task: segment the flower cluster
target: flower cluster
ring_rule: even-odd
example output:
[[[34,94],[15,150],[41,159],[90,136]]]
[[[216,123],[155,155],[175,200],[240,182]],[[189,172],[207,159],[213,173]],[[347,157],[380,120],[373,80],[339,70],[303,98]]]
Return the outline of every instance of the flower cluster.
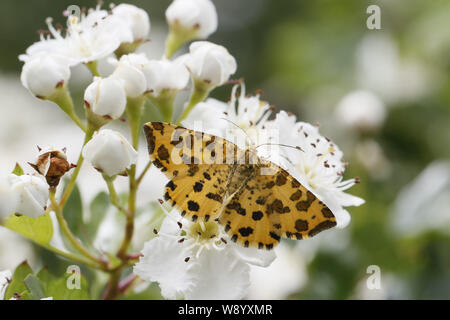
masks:
[[[249,273],[250,265],[268,267],[275,258],[275,252],[241,247],[232,241],[217,221],[186,221],[176,209],[168,212],[161,202],[162,210],[154,209],[150,214],[167,216],[154,231],[156,235],[144,245],[141,254],[131,253],[135,219],[140,211],[149,211],[148,207],[138,209],[136,200],[139,186],[149,171],[150,162],[139,175],[137,169],[142,121],[162,120],[216,135],[233,141],[243,148],[254,147],[260,156],[274,162],[283,167],[330,208],[337,218],[338,226],[345,227],[351,217],[343,207],[362,204],[363,200],[343,192],[356,183],[357,179],[343,180],[345,168],[342,151],[332,142],[320,134],[318,128],[306,123],[297,121],[296,117],[283,111],[275,114],[273,106],[261,99],[261,94],[247,95],[242,81],[234,86],[228,104],[208,97],[214,89],[228,83],[237,70],[237,62],[225,47],[205,41],[217,28],[217,12],[211,0],[174,0],[165,13],[169,27],[165,53],[161,59],[151,60],[138,48],[150,36],[150,20],[146,12],[132,5],[122,4],[105,11],[100,5],[90,10],[81,10],[79,15],[67,12],[67,29],[53,26],[51,18],[47,20],[49,36],[41,35],[40,41],[30,46],[20,58],[24,63],[21,78],[23,85],[36,97],[56,103],[84,133],[85,141],[76,164],[70,163],[64,149],[51,148],[39,149],[37,160],[29,165],[35,170],[34,174],[24,174],[19,165],[11,176],[9,186],[0,189],[0,200],[8,198],[9,206],[0,201],[0,214],[8,215],[12,213],[37,218],[47,213],[54,213],[61,232],[76,251],[76,255],[57,249],[45,242],[46,248],[111,274],[102,297],[115,298],[128,283],[119,283],[117,272],[134,265],[134,273],[146,282],[158,282],[163,296],[170,299],[240,299],[246,296],[250,279]],[[122,216],[125,226],[124,236],[117,253],[103,254],[91,253],[83,242],[85,235],[71,230],[62,212],[75,187],[78,175],[85,160],[100,173],[108,190],[110,203]],[[83,63],[93,75],[92,82],[85,87],[84,98],[85,121],[77,115],[68,87],[71,75],[70,68]],[[175,118],[175,99],[179,92],[189,88],[192,92],[179,117]],[[125,122],[129,130],[129,136],[104,126],[118,120]],[[144,119],[144,110],[147,104],[155,106],[160,113],[160,119]],[[125,196],[119,195],[114,184],[116,179],[128,179],[128,189]],[[110,74],[100,74],[97,67],[100,61],[106,61],[114,67]],[[172,55],[186,43],[193,40],[187,52],[174,59]],[[67,175],[65,188],[60,187],[60,181]],[[4,286],[0,276],[0,294]],[[90,205],[94,213],[97,205]],[[82,217],[78,223],[85,224]]]

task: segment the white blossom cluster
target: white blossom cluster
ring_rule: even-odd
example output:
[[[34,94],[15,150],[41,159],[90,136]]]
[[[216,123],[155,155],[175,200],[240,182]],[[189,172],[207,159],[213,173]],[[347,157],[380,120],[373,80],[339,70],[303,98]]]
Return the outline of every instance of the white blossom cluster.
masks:
[[[30,46],[20,58],[24,63],[21,78],[23,85],[36,97],[54,102],[73,119],[77,118],[67,101],[67,85],[71,76],[70,68],[84,63],[94,75],[84,94],[84,105],[87,117],[87,127],[79,126],[91,134],[82,151],[82,156],[107,179],[124,174],[138,161],[138,144],[115,130],[101,128],[105,123],[126,117],[130,124],[139,110],[133,107],[137,102],[148,100],[158,107],[167,122],[177,121],[173,117],[173,103],[177,93],[191,87],[192,95],[178,121],[186,127],[196,129],[197,122],[201,122],[203,131],[227,138],[231,135],[238,138],[241,147],[256,145],[260,156],[271,160],[283,167],[328,206],[336,216],[338,227],[347,226],[351,215],[343,208],[362,204],[364,200],[343,192],[356,183],[357,179],[343,180],[345,165],[342,152],[336,144],[320,134],[318,128],[310,124],[297,121],[296,117],[283,111],[274,114],[274,108],[257,95],[246,95],[244,83],[234,86],[229,104],[207,97],[214,88],[226,84],[237,70],[236,60],[225,47],[204,40],[217,29],[217,12],[211,0],[175,0],[166,11],[166,18],[170,29],[164,57],[158,60],[151,60],[135,49],[150,36],[150,20],[146,12],[132,5],[122,4],[105,11],[100,5],[77,16],[68,14],[68,26],[66,30],[53,26],[51,18],[47,20],[50,35],[41,34],[41,40]],[[246,296],[250,281],[249,265],[268,266],[276,257],[274,252],[241,247],[233,243],[215,220],[205,224],[186,221],[175,209],[169,212],[162,208],[167,216],[154,238],[145,244],[140,260],[134,267],[134,271],[140,278],[149,282],[158,282],[163,296],[169,299],[240,299]],[[0,201],[0,214],[6,215],[14,212],[33,217],[41,216],[47,208],[53,157],[68,162],[55,147],[49,153],[41,150],[36,166],[39,175],[12,175],[9,185],[0,186],[0,196],[12,201]],[[110,75],[101,75],[96,68],[99,60],[107,60],[115,69]],[[184,44],[192,40],[188,52],[174,59],[171,55]]]

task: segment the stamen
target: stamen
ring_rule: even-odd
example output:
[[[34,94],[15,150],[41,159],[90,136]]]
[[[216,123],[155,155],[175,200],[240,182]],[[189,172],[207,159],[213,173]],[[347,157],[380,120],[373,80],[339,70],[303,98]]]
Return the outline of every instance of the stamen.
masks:
[[[199,223],[202,230],[204,233],[206,231],[206,227],[205,226],[204,221],[201,220]]]
[[[205,244],[204,246],[200,246],[199,249],[196,254],[196,259],[198,259],[201,253],[205,247]]]
[[[161,199],[158,199],[158,201],[163,212],[166,216],[167,217],[171,219],[178,224],[179,222],[178,220],[165,209],[163,205],[164,203],[165,202]],[[180,228],[181,230],[181,227]]]

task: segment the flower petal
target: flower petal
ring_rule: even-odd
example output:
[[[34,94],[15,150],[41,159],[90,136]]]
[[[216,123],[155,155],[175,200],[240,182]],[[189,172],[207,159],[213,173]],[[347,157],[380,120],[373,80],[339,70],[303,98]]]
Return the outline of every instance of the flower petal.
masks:
[[[246,248],[236,244],[232,243],[231,245],[234,252],[239,258],[248,263],[257,266],[263,267],[267,267],[276,259],[276,254],[274,250],[261,250],[254,248]]]
[[[225,249],[224,251],[210,250],[202,253],[197,262],[191,270],[192,275],[195,276],[195,285],[186,294],[185,298],[190,300],[197,299],[212,300],[229,299],[241,299],[245,297],[250,284],[249,277],[249,266],[244,262],[235,256],[231,250]]]
[[[177,299],[184,298],[184,293],[194,285],[193,273],[188,271],[194,264],[184,262],[185,258],[191,255],[190,249],[167,237],[159,236],[146,243],[142,252],[144,256],[140,258],[140,260],[134,267],[134,273],[143,279],[150,282],[158,282],[161,289],[161,294],[168,299]]]

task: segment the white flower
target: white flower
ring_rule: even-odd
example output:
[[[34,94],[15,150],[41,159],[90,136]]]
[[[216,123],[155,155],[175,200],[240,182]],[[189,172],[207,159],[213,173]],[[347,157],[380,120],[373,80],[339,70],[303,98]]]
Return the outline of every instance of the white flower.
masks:
[[[144,40],[148,35],[150,31],[150,20],[147,12],[133,5],[127,4],[121,4],[115,7],[114,7],[112,11],[114,16],[122,18],[128,25],[133,35],[133,41],[140,41]]]
[[[186,88],[189,80],[189,73],[182,60],[179,58],[173,61],[164,59],[162,60],[152,60],[144,66],[144,71],[147,81],[147,89],[152,96],[157,97],[164,91],[178,91]]]
[[[126,96],[134,98],[140,96],[146,91],[147,85],[146,79],[143,70],[148,61],[144,54],[131,54],[122,56],[120,60],[117,65],[116,69],[112,75],[112,77],[121,81],[122,81],[126,94]]]
[[[91,163],[93,167],[109,176],[113,176],[122,173],[133,164],[135,164],[137,157],[137,153],[134,149],[121,133],[108,129],[104,129],[99,132],[87,143],[83,149],[83,156]]]
[[[192,35],[191,39],[206,39],[211,34],[217,30],[218,22],[217,11],[211,0],[174,0],[166,11],[166,16],[168,24],[175,30]]]
[[[94,113],[98,115],[108,117],[112,119],[117,119],[122,115],[125,110],[127,101],[126,93],[122,81],[114,77],[111,76],[107,78],[96,77],[92,83],[88,87],[85,92],[84,98],[87,109],[88,108]]]
[[[186,59],[186,64],[194,80],[201,83],[207,87],[212,88],[222,85],[229,80],[230,76],[236,72],[237,66],[235,58],[229,53],[225,47],[205,41],[200,41],[190,44],[190,52]]]
[[[27,49],[25,54],[18,57],[23,61],[27,61],[35,55],[39,53],[50,54],[57,54],[65,57],[70,60],[69,64],[72,66],[82,63],[87,63],[107,57],[111,54],[124,42],[133,42],[133,33],[130,27],[129,22],[120,17],[113,14],[111,16],[106,10],[102,10],[98,7],[94,10],[90,10],[87,15],[83,13],[80,19],[75,16],[68,16],[68,29],[65,36],[62,35],[62,30],[55,28],[52,24],[52,18],[46,20],[51,36],[47,37],[41,36],[41,40],[32,45]]]
[[[370,33],[363,38],[356,51],[357,70],[357,80],[360,86],[375,92],[381,96],[388,104],[392,103],[417,101],[433,88],[437,85],[433,81],[433,77],[430,73],[429,69],[421,61],[408,58],[401,57],[396,41],[387,33],[379,34]]]
[[[225,138],[235,143],[241,148],[245,148],[251,145],[256,145],[260,142],[266,142],[264,127],[272,112],[272,108],[267,102],[261,101],[259,94],[246,96],[245,85],[241,84],[240,95],[235,95],[239,85],[233,86],[230,103],[226,103],[210,98],[203,103],[199,103],[182,123],[188,128],[205,132]],[[202,128],[195,127],[197,123],[201,123]]]
[[[38,54],[24,64],[21,75],[21,81],[24,87],[25,87],[34,95],[43,98],[47,98],[53,95],[59,86],[60,86],[69,80],[71,74],[67,59],[61,56],[50,54]]]
[[[392,226],[395,234],[399,236],[414,236],[430,230],[440,230],[446,234],[450,234],[450,213],[449,209],[450,203],[450,162],[447,160],[438,160],[428,165],[409,185],[403,188],[396,199],[394,207],[394,213],[392,217]]]
[[[336,114],[339,121],[344,125],[348,127],[360,130],[376,130],[382,125],[386,117],[386,109],[384,104],[376,95],[369,91],[360,90],[352,92],[347,95],[340,101],[336,110]]]
[[[243,148],[251,145],[255,146],[260,143],[263,138],[264,141],[264,131],[265,125],[272,112],[272,107],[266,102],[260,100],[260,94],[246,96],[245,85],[241,83],[240,93],[238,97],[236,93],[238,85],[234,86],[231,94],[231,98],[226,111],[226,117],[228,124],[228,132],[231,132],[233,135],[238,137],[238,141],[244,142],[245,144],[239,146]]]
[[[234,244],[222,230],[221,226],[214,221],[210,221],[203,223],[194,223],[183,218],[178,214],[171,212],[163,223],[157,237],[146,243],[142,251],[143,255],[135,266],[133,271],[141,278],[150,282],[157,281],[164,297],[170,299],[240,299],[245,298],[249,284],[249,267],[247,263],[267,267],[275,258],[274,252],[242,247]]]
[[[49,195],[49,186],[41,176],[27,175],[17,176],[11,173],[9,180],[15,201],[15,212],[24,215],[35,218],[38,217],[44,213],[47,203]]]
[[[241,94],[236,98],[237,85],[233,89],[229,105],[210,99],[198,105],[182,124],[190,129],[199,130],[222,137],[236,144],[241,148],[256,147],[259,156],[267,159],[287,169],[294,177],[323,201],[332,211],[336,217],[338,226],[343,227],[347,225],[351,216],[342,207],[362,205],[364,200],[343,192],[356,183],[358,179],[343,180],[345,165],[342,159],[343,155],[339,148],[327,138],[321,136],[317,128],[307,123],[296,122],[296,118],[283,111],[278,113],[275,120],[267,120],[273,111],[269,104],[260,100],[259,95],[251,96],[246,96],[244,84],[242,85]]]
[[[7,288],[9,284],[12,279],[12,274],[10,270],[0,271],[0,300],[3,300]]]
[[[301,183],[327,205],[336,217],[338,227],[344,227],[350,222],[350,214],[342,207],[351,206],[358,206],[364,203],[363,199],[351,195],[344,192],[358,182],[357,178],[343,181],[346,163],[343,160],[343,154],[339,147],[327,138],[320,135],[318,128],[303,122],[296,122],[295,116],[286,114],[286,112],[282,111],[277,115],[275,120],[270,124],[265,123],[271,130],[275,129],[278,135],[277,139],[285,145],[296,147],[300,149],[284,147],[278,147],[283,156],[273,161],[281,161],[279,164],[283,166]],[[285,157],[290,161],[282,161]]]

